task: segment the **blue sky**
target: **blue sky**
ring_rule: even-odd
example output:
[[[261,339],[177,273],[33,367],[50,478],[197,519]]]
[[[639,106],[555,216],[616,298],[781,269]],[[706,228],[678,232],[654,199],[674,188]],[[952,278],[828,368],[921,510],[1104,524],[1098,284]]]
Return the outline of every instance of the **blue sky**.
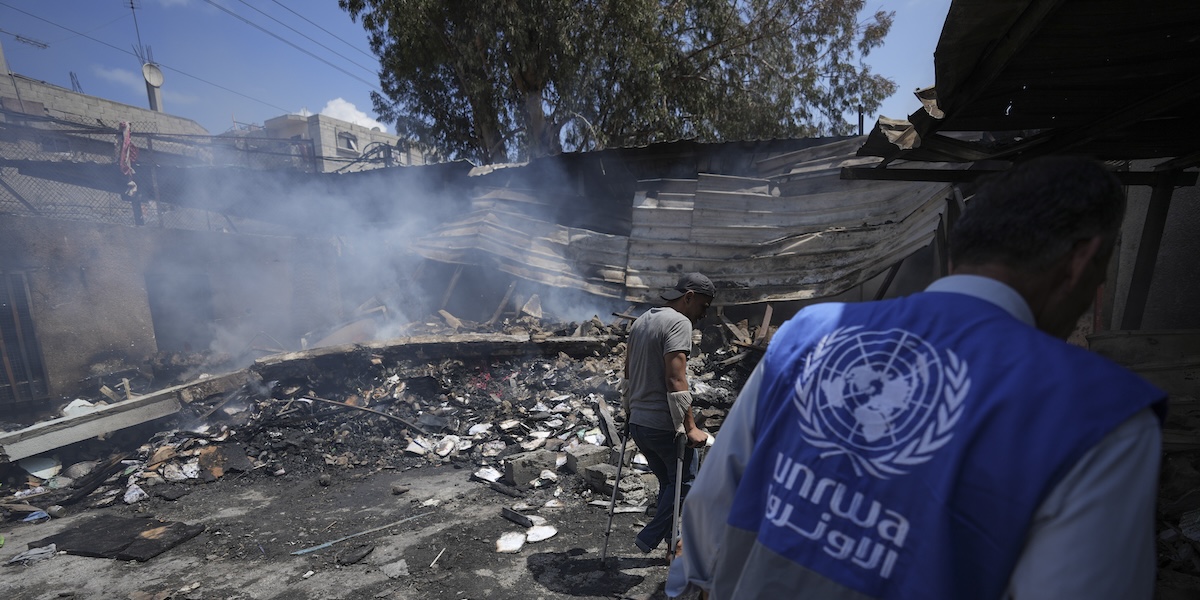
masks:
[[[322,113],[369,126],[382,124],[375,122],[369,94],[377,85],[378,62],[369,52],[364,31],[332,0],[136,0],[136,26],[128,0],[0,0],[0,39],[10,71],[71,89],[70,73],[75,72],[84,93],[138,106],[148,106],[139,61],[132,53],[140,32],[142,45],[150,47],[154,60],[164,68],[163,103],[167,112],[195,120],[214,134],[229,130],[235,122],[257,124],[283,114],[304,111]],[[875,71],[896,80],[898,92],[885,102],[880,114],[901,119],[920,106],[911,91],[933,84],[933,52],[950,0],[868,1],[867,13],[880,9],[896,11],[895,23],[884,45],[867,58]],[[233,16],[230,12],[304,49],[308,54]],[[17,35],[48,45],[45,49],[19,41]]]

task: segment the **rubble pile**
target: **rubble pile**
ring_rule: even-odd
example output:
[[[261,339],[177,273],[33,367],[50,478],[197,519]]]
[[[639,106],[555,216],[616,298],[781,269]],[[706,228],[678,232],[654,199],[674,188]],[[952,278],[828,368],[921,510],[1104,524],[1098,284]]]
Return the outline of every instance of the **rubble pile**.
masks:
[[[1173,439],[1172,432],[1200,432],[1200,403],[1194,398],[1173,396],[1164,426],[1164,454],[1160,476],[1157,515],[1157,539],[1159,584],[1158,593],[1163,600],[1179,600],[1195,598],[1200,589],[1200,446],[1193,435],[1191,439]]]
[[[240,477],[312,476],[327,485],[329,469],[402,470],[446,463],[518,500],[517,510],[561,503],[563,493],[588,501],[596,491],[611,494],[621,415],[617,387],[624,359],[625,320],[606,325],[597,318],[581,323],[547,323],[527,315],[492,328],[510,336],[526,336],[537,346],[574,348],[576,357],[565,352],[500,356],[483,351],[467,356],[430,359],[426,352],[375,351],[359,346],[340,352],[351,360],[345,368],[330,368],[323,358],[299,359],[287,369],[262,368],[262,376],[233,391],[190,402],[174,419],[175,428],[155,434],[150,440],[104,467],[94,460],[72,469],[104,469],[103,478],[83,494],[78,480],[60,475],[44,480],[29,476],[25,490],[39,488],[40,505],[78,502],[87,508],[136,503],[153,496],[174,500],[188,493],[190,484],[214,481],[234,472]],[[715,432],[744,381],[752,360],[719,366],[734,350],[719,333],[710,332],[710,344],[701,344],[689,362],[700,424]],[[643,507],[654,498],[654,478],[627,468],[620,484],[622,502]],[[477,324],[434,321],[410,327],[408,333],[442,336],[488,330]],[[626,459],[645,465],[631,445]],[[529,535],[547,535],[542,529]]]

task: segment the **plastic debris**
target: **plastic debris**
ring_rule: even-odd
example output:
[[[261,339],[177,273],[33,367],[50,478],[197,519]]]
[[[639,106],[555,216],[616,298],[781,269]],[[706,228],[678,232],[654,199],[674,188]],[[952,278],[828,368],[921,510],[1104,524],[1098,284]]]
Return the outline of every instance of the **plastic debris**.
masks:
[[[21,520],[22,522],[37,523],[50,520],[51,516],[47,512],[40,510],[27,514],[27,516]]]
[[[9,560],[5,565],[13,565],[20,564],[27,565],[54,557],[57,553],[57,548],[55,544],[50,544],[47,546],[28,550],[17,555]]]
[[[100,406],[86,400],[80,399],[75,399],[66,405],[61,411],[62,416],[68,418],[90,413],[100,408]]]
[[[46,492],[47,488],[44,486],[38,486],[36,487],[18,491],[13,495],[15,499],[20,499],[39,494]]]

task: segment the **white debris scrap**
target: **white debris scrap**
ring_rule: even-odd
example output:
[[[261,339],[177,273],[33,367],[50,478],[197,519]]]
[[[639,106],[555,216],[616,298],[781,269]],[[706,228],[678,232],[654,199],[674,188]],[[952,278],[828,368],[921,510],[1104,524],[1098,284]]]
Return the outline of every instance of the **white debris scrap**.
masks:
[[[456,451],[461,440],[457,435],[448,435],[444,437],[436,444],[435,449],[436,454],[441,457],[445,457]]]
[[[533,543],[545,540],[550,538],[557,534],[557,529],[549,525],[537,525],[528,529],[525,535],[526,541],[530,543]]]
[[[495,482],[500,480],[504,476],[501,472],[494,468],[486,465],[474,473],[474,476],[479,479],[490,482]]]
[[[434,448],[434,444],[422,436],[417,436],[409,443],[405,450],[407,452],[418,455],[424,455]]]
[[[496,548],[498,553],[514,553],[519,551],[526,541],[526,534],[519,532],[509,532],[502,535],[496,542]]]
[[[497,456],[505,450],[506,446],[505,442],[501,440],[493,440],[483,444],[482,454],[486,457],[492,457]]]
[[[149,496],[142,488],[135,484],[128,487],[124,495],[123,499],[126,504],[132,504],[149,498]]]

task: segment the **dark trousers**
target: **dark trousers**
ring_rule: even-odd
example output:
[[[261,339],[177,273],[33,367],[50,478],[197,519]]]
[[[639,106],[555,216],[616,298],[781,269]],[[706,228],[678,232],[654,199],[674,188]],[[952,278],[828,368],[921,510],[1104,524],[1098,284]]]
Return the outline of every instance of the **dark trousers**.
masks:
[[[630,424],[630,435],[646,458],[649,467],[658,480],[659,487],[656,514],[637,536],[643,548],[654,549],[671,534],[674,505],[677,457],[675,453],[674,432]],[[683,481],[681,491],[681,500],[686,497],[695,476],[695,449],[684,449]]]

